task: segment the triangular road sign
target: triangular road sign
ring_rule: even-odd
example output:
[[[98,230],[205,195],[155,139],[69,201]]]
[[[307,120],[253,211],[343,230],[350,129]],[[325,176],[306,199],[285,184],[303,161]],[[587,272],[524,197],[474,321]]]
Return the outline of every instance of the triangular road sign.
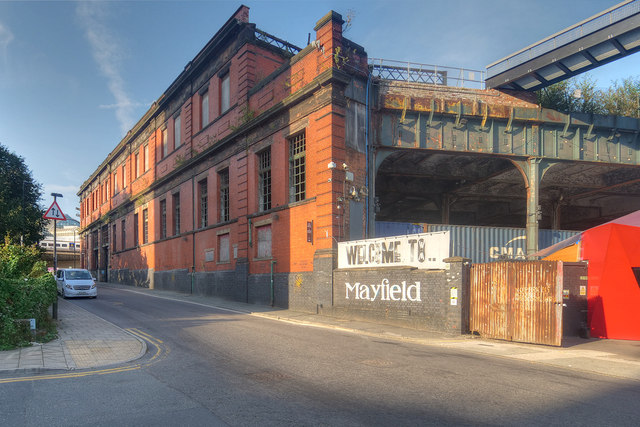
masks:
[[[55,220],[66,220],[65,216],[59,207],[56,201],[54,201],[43,217],[44,219]]]

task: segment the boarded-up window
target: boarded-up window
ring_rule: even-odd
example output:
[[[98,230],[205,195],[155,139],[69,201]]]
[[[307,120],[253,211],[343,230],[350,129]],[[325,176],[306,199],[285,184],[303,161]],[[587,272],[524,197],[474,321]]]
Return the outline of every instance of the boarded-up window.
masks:
[[[229,234],[224,234],[219,236],[219,262],[230,262],[230,257]]]
[[[355,149],[359,152],[364,153],[365,149],[366,110],[364,105],[356,102],[351,101],[347,109],[346,126],[346,142],[348,147]]]
[[[272,249],[271,224],[259,227],[256,228],[257,232],[257,258],[268,258],[272,256],[271,247]]]

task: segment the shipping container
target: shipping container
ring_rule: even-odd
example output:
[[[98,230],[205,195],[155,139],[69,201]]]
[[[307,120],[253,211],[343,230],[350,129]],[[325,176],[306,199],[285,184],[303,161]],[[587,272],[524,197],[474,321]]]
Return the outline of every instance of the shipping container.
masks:
[[[475,263],[482,263],[501,260],[526,260],[526,230],[522,228],[446,225],[420,223],[376,222],[376,237],[388,237],[396,235],[413,234],[427,232],[450,231],[451,241],[450,256],[459,256],[471,259]],[[579,231],[554,230],[539,230],[539,250],[543,249],[568,238],[580,233]]]

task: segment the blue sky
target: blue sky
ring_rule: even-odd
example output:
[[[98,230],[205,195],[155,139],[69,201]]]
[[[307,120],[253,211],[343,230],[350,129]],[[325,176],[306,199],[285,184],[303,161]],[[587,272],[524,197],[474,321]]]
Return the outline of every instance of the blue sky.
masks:
[[[113,1],[99,2],[45,1],[0,1],[0,143],[24,158],[35,179],[44,186],[43,206],[48,207],[52,200],[50,192],[63,193],[59,203],[66,215],[74,217],[79,203],[76,193],[82,184],[136,122],[240,5],[240,1]],[[250,20],[260,29],[301,47],[305,46],[316,22],[330,10],[353,16],[352,25],[345,36],[365,47],[370,57],[482,70],[494,61],[618,3],[605,0],[435,0],[247,1],[243,3],[250,7]],[[608,87],[613,80],[640,75],[640,55],[634,55],[591,72],[601,87]]]

